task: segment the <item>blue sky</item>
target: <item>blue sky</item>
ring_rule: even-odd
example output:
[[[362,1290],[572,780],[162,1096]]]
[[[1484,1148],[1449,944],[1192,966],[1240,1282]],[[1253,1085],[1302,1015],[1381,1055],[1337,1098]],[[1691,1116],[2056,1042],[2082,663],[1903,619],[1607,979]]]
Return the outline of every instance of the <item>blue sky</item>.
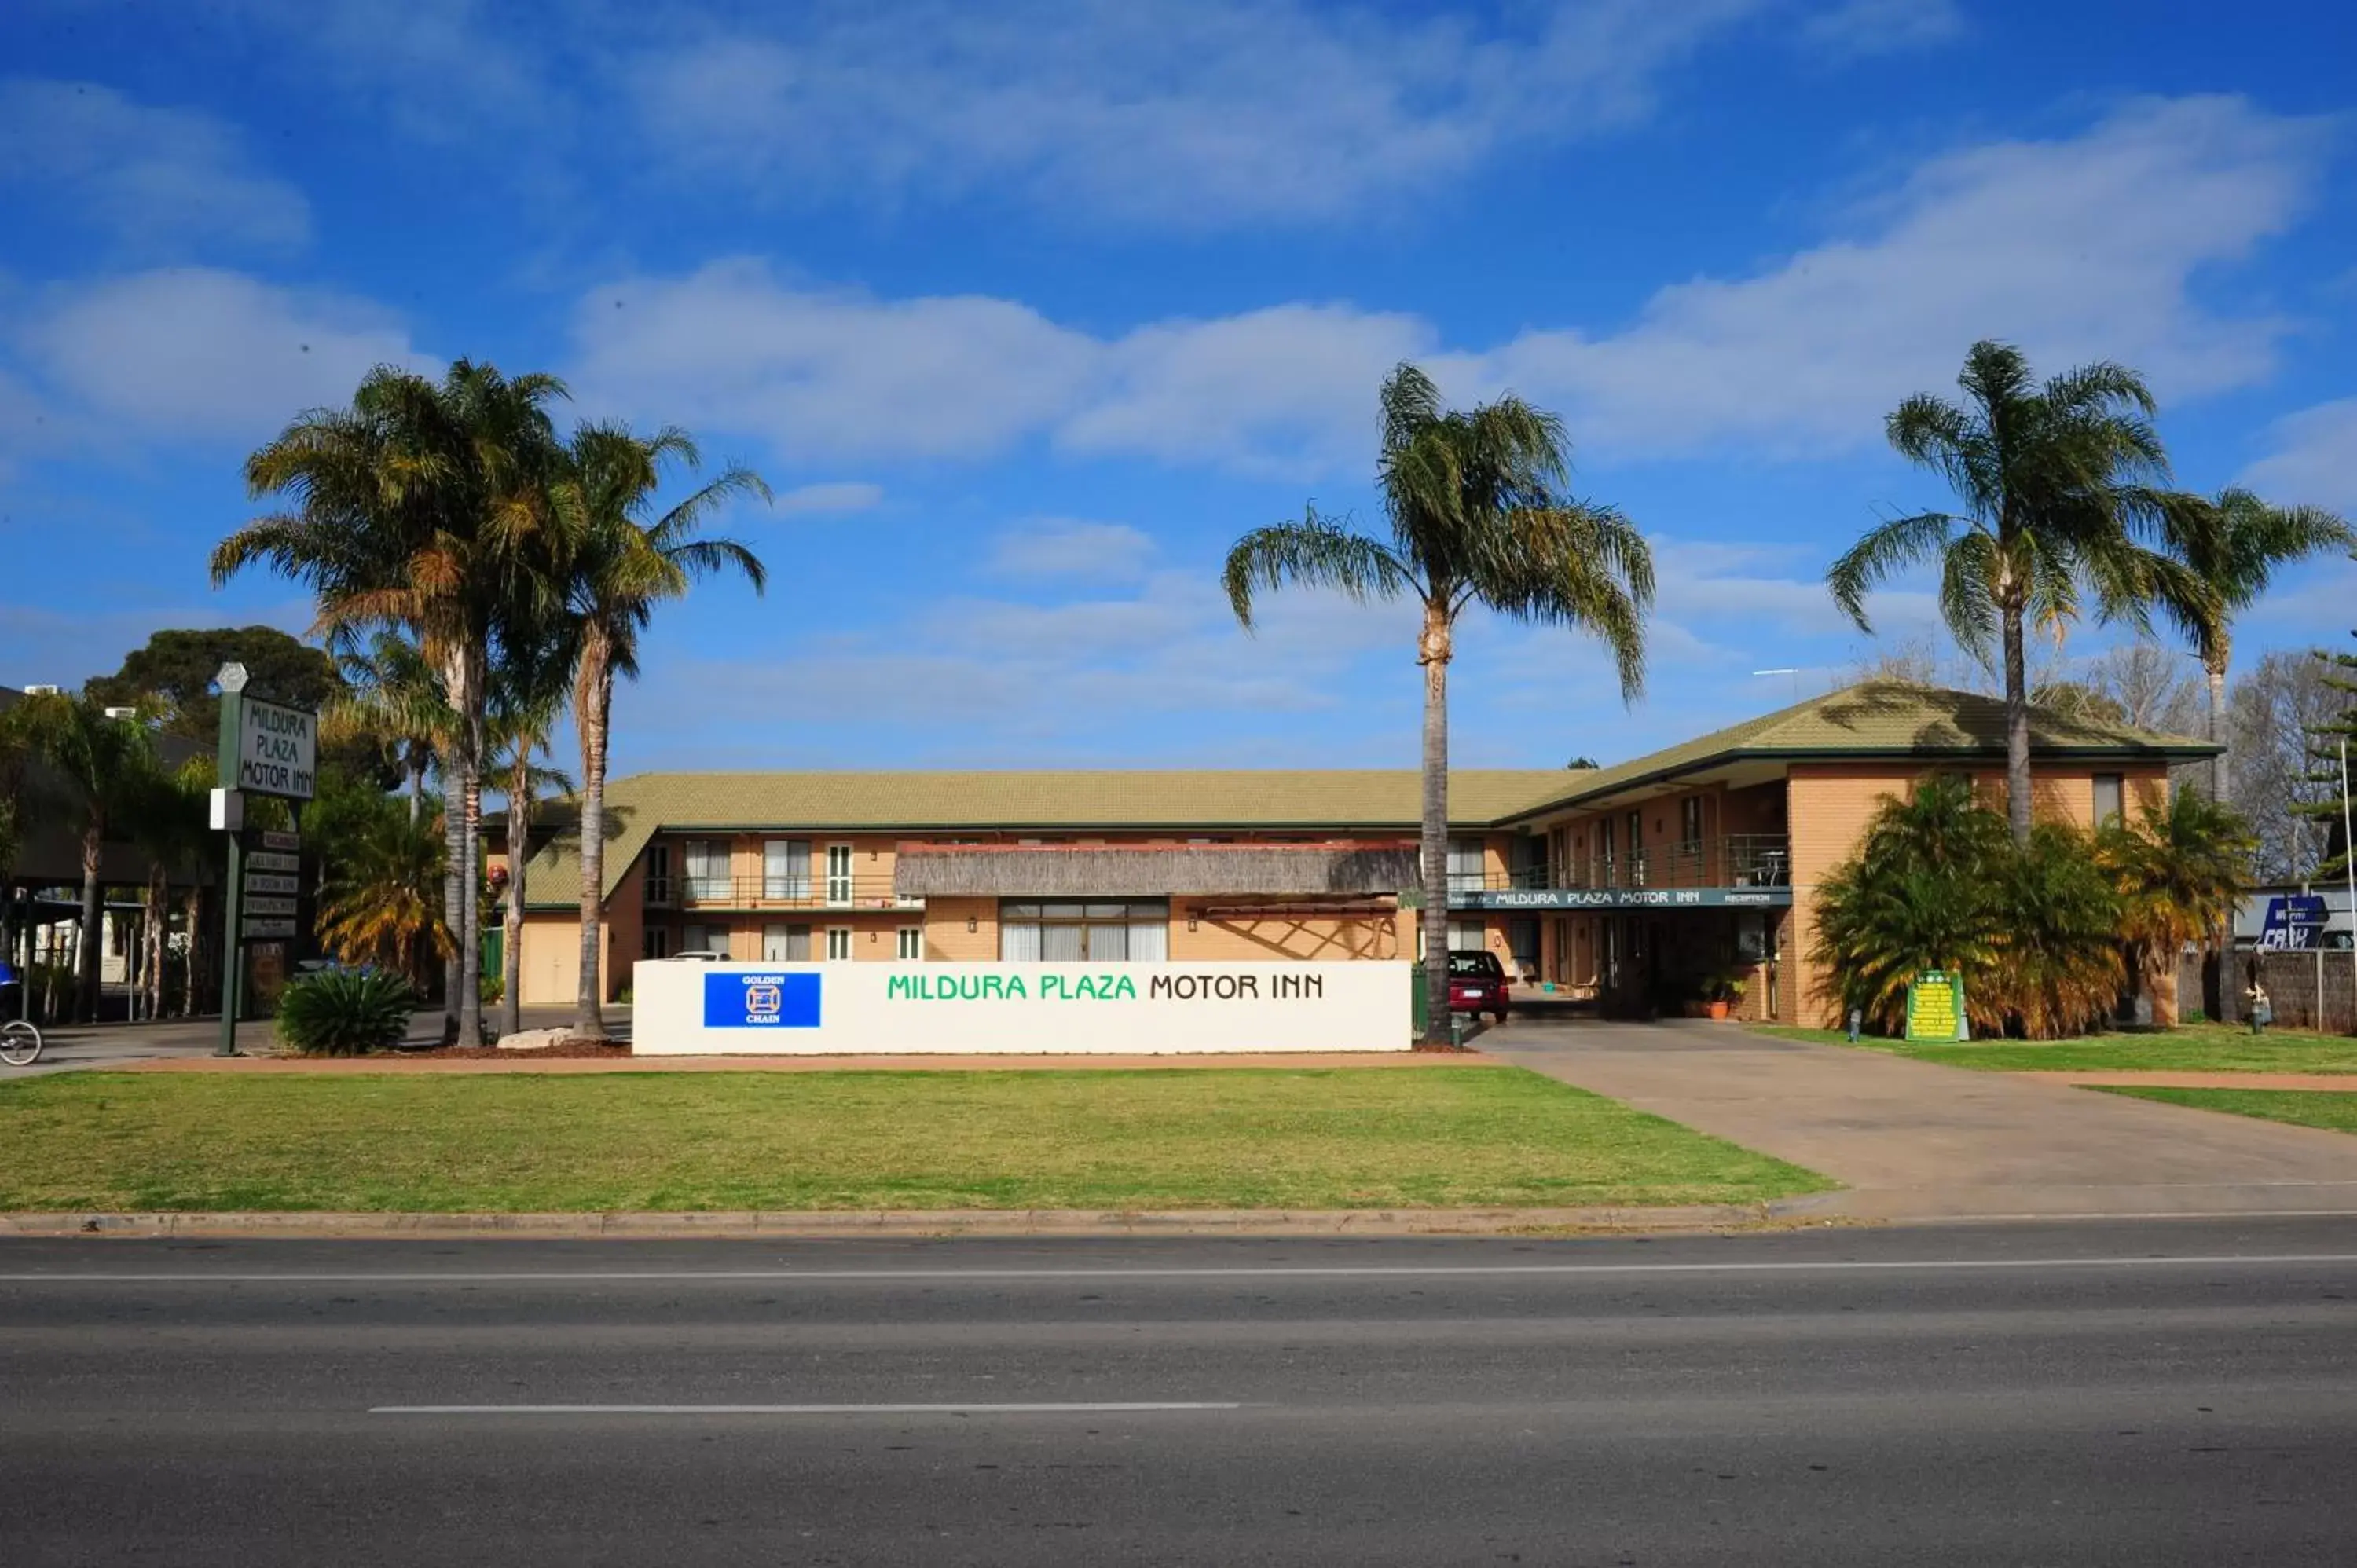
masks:
[[[1290,596],[1246,639],[1216,594],[1217,564],[1236,533],[1316,504],[1380,525],[1368,483],[1376,381],[1412,356],[1465,401],[1512,389],[1566,418],[1582,493],[1622,507],[1652,535],[1663,579],[1646,697],[1624,709],[1598,651],[1571,636],[1474,620],[1453,673],[1456,759],[1516,767],[1624,757],[1821,688],[1878,650],[1936,636],[1926,596],[1903,585],[1878,601],[1878,645],[1837,620],[1819,584],[1828,559],[1875,518],[1944,499],[1881,446],[1880,416],[1909,392],[1946,389],[1974,338],[2014,338],[2044,368],[2113,357],[2154,382],[2180,482],[2357,510],[2357,12],[2339,4],[1931,0],[1517,0],[1446,7],[1190,0],[757,5],[221,0],[204,6],[16,0],[0,27],[0,682],[79,682],[162,626],[308,618],[298,595],[265,576],[210,590],[205,553],[250,513],[238,460],[302,406],[342,400],[370,363],[475,358],[564,375],[581,415],[679,424],[770,478],[780,502],[728,520],[774,566],[769,596],[712,584],[657,625],[643,682],[619,699],[619,766],[1412,765],[1418,691],[1408,612]],[[2244,654],[2345,636],[2357,565],[2304,569],[2244,624]]]

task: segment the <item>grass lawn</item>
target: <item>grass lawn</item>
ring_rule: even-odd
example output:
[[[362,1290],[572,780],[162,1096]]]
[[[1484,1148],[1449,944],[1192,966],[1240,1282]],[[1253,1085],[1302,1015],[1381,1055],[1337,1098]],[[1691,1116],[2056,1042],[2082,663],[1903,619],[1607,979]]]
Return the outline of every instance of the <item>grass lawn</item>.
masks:
[[[66,1073],[0,1085],[0,1210],[219,1210],[528,1211],[1456,1207],[1750,1202],[1833,1186],[1813,1174],[1521,1069],[1433,1068],[1411,1071],[1279,1070],[281,1076]]]
[[[1943,1064],[1991,1070],[2088,1070],[2255,1071],[2357,1074],[2357,1038],[2273,1030],[2255,1037],[2244,1027],[2195,1023],[2159,1032],[2107,1034],[2044,1043],[1998,1040],[1964,1044],[1920,1044],[1861,1036],[1859,1047]],[[1846,1045],[1846,1035],[1837,1031],[1757,1026],[1757,1031],[1780,1037]]]
[[[2307,1091],[2111,1088],[2103,1091],[2357,1134],[2357,1091]]]

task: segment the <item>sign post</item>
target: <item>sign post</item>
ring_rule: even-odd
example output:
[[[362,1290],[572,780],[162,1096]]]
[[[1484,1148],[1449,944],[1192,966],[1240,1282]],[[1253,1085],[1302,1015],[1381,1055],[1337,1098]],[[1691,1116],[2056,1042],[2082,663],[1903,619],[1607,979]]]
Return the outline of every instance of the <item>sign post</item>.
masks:
[[[249,674],[242,665],[231,661],[216,676],[222,694],[214,821],[227,834],[227,878],[224,887],[224,941],[221,1023],[217,1056],[237,1056],[236,1033],[247,943],[291,940],[296,933],[296,896],[299,891],[299,837],[293,832],[262,832],[260,846],[248,855],[242,832],[244,798],[249,795],[270,796],[298,803],[311,800],[316,792],[317,714],[247,694]]]

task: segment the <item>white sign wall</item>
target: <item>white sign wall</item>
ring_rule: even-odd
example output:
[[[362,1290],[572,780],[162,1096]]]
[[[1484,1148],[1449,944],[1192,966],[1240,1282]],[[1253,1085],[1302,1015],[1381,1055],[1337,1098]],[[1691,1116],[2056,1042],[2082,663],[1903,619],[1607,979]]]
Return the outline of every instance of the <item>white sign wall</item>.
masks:
[[[866,962],[754,964],[640,960],[633,966],[633,1050],[640,1054],[1073,1054],[1405,1050],[1412,1045],[1409,965],[1400,961],[1081,964]]]

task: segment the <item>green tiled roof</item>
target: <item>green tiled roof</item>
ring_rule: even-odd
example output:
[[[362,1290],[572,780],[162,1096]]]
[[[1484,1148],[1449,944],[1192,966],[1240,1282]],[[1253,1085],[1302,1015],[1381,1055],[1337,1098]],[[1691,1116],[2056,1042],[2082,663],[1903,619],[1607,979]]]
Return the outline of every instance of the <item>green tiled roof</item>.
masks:
[[[1892,681],[1869,681],[1830,693],[1654,753],[1567,780],[1540,802],[1511,813],[1515,818],[1609,795],[1627,787],[1736,760],[1862,757],[2002,757],[2007,741],[2004,701],[1984,694]],[[2179,762],[2212,756],[2218,748],[2207,741],[2148,732],[2032,705],[2030,715],[2032,756],[2052,757],[2096,755]]]
[[[1191,770],[653,773],[619,778],[608,784],[604,890],[608,896],[656,831],[710,830],[929,833],[985,831],[1414,829],[1419,819],[1419,775],[1404,770]],[[1868,681],[1601,770],[1452,769],[1450,821],[1469,829],[1511,822],[1650,780],[1744,758],[2002,757],[2005,731],[2003,702],[1978,693]],[[2210,744],[2032,709],[2033,754],[2050,757],[2098,755],[2179,761],[2211,756]],[[577,905],[579,870],[575,834],[562,831],[529,864],[527,898],[533,908]],[[549,821],[563,821],[565,807],[544,808]]]
[[[1420,818],[1420,781],[1415,770],[1178,770],[742,773],[651,773],[614,779],[607,788],[606,892],[609,895],[654,832],[669,830],[950,832],[965,831],[1208,830],[1414,829]],[[1451,820],[1461,825],[1485,825],[1546,797],[1580,774],[1562,770],[1452,769]],[[527,869],[527,900],[534,908],[578,904],[576,835],[565,831],[533,856]],[[565,816],[560,806],[543,810],[551,821]]]

